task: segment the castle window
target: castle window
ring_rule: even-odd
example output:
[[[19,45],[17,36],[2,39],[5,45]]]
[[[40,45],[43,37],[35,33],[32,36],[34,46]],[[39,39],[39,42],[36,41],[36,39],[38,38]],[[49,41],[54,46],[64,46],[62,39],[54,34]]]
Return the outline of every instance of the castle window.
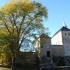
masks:
[[[50,57],[50,51],[47,51],[47,57]]]
[[[66,32],[65,35],[66,37]]]
[[[68,39],[65,39],[65,43],[68,43]]]
[[[68,36],[70,36],[70,33],[68,33]]]

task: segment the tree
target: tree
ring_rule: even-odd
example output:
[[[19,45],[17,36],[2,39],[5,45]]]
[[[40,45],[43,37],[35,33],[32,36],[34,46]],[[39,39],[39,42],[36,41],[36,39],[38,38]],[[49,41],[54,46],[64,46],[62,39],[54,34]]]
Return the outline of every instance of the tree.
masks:
[[[31,2],[28,0],[19,0],[15,1],[17,0],[13,0],[9,2],[3,6],[0,10],[0,24],[1,26],[0,27],[6,27],[7,30],[10,36],[14,35],[16,30],[16,38],[17,36],[16,41],[16,57],[17,55],[17,54],[21,47],[27,46],[29,46],[25,44],[32,43],[34,39],[35,39],[37,35],[42,34],[40,33],[44,32],[44,28],[45,29],[42,23],[43,22],[43,18],[47,18],[48,14],[47,10],[41,3],[37,2]]]
[[[17,34],[10,36],[10,35],[6,29],[7,28],[2,28],[4,27],[0,28],[0,55],[2,62],[4,66],[7,65],[9,65],[10,61],[9,63],[9,59],[13,57],[13,53],[15,57],[16,47],[16,36],[15,35]]]

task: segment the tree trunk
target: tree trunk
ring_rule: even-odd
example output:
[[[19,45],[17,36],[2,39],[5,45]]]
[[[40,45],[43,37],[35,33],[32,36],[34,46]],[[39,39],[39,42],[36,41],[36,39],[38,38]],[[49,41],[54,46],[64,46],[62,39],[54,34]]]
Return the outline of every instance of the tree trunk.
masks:
[[[15,67],[15,59],[13,55],[12,58],[11,70],[16,70]]]
[[[17,61],[16,63],[17,59],[17,52],[15,55],[15,70],[16,70],[16,69]]]

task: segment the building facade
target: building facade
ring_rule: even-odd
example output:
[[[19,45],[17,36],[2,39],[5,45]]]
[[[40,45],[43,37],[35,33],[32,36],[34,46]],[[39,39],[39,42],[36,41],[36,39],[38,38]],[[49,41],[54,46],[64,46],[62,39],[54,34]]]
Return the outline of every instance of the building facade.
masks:
[[[60,28],[62,29],[60,29],[56,32],[52,38],[51,38],[47,35],[43,34],[38,37],[36,41],[36,48],[38,52],[39,50],[39,55],[40,57],[45,56],[51,58],[53,57],[51,56],[70,56],[70,29],[68,28],[67,27],[65,23],[62,24],[64,25]]]

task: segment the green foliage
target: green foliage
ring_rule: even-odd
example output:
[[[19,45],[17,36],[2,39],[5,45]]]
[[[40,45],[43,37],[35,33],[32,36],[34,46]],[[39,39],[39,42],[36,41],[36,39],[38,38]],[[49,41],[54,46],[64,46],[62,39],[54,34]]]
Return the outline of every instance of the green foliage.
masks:
[[[9,2],[4,5],[0,10],[0,23],[1,21],[0,25],[7,28],[8,31],[11,36],[14,35],[14,30],[16,30],[17,38],[17,40],[18,44],[17,42],[18,48],[17,49],[19,50],[21,46],[24,41],[25,40],[29,40],[27,41],[31,40],[27,38],[30,37],[36,38],[36,33],[38,35],[43,32],[44,32],[44,28],[45,29],[42,23],[43,21],[43,17],[46,18],[47,18],[48,14],[47,10],[44,6],[43,7],[41,3],[35,2],[31,2],[28,0],[19,0],[15,1],[17,0],[13,0]],[[19,43],[20,40],[20,45]]]
[[[18,52],[19,51],[21,47],[26,47],[26,46],[28,47],[31,42],[32,46],[34,42],[37,37],[37,35],[40,35],[43,31],[44,33],[44,29],[45,29],[42,23],[44,18],[47,18],[48,17],[48,13],[46,8],[40,3],[36,2],[32,2],[28,0],[11,0],[11,1],[7,3],[1,8],[0,9],[0,27],[3,27],[7,29],[6,32],[7,33],[4,33],[5,31],[2,32],[5,34],[0,34],[1,42],[0,41],[1,49],[7,53],[9,52],[10,53],[16,51],[14,52]]]
[[[16,48],[16,35],[10,35],[6,29],[7,28],[0,28],[0,32],[1,30],[0,35],[0,56],[1,62],[2,60],[5,66],[6,64],[4,63],[10,63],[8,62],[11,57],[12,57],[12,52],[15,56]]]

